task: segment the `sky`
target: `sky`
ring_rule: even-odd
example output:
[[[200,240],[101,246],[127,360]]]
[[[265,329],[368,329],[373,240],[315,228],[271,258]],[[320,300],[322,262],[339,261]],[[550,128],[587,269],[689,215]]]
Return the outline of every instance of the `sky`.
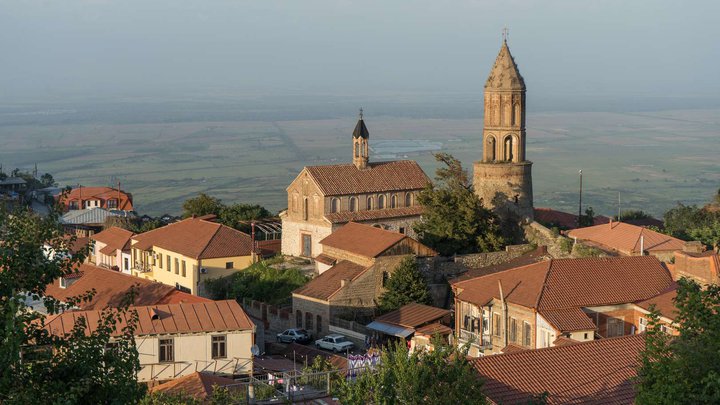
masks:
[[[479,94],[500,46],[502,28],[508,27],[510,48],[528,85],[528,91],[540,96],[647,97],[713,97],[720,93],[718,75],[720,60],[720,1],[634,0],[508,0],[500,1],[478,0],[254,0],[0,0],[0,102],[157,97],[177,98],[229,96],[254,93],[293,94]]]

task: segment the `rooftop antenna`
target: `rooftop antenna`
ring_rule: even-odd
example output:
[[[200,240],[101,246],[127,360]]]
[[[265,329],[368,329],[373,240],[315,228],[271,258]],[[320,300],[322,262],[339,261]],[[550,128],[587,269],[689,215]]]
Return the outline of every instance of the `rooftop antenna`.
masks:
[[[363,120],[363,109],[361,106],[359,109],[359,120]]]

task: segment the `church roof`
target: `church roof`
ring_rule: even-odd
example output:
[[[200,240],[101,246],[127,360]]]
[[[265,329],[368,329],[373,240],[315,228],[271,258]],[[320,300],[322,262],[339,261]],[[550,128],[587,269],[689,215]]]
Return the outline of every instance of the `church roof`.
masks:
[[[367,169],[359,169],[353,164],[345,164],[314,166],[309,166],[305,168],[325,196],[371,193],[423,189],[430,180],[415,161],[402,160],[400,161],[393,161],[370,163]]]
[[[369,137],[369,132],[365,124],[363,118],[359,119],[353,132],[353,138],[357,138],[362,137],[360,138],[368,139]]]
[[[503,41],[502,46],[486,82],[485,88],[496,90],[526,90],[524,81],[512,56],[506,41]]]

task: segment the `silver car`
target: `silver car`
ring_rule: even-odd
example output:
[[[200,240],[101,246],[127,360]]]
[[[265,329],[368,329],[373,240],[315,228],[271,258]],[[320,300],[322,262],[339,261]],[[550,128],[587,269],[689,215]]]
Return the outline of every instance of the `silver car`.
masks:
[[[304,329],[296,328],[286,329],[284,332],[276,334],[276,342],[289,343],[295,342],[300,343],[308,343],[311,339],[311,334]]]

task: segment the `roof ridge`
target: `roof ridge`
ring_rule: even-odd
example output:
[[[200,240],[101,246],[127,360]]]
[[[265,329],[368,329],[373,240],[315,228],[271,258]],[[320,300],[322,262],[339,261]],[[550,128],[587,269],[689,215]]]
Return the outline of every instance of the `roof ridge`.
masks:
[[[552,264],[555,259],[551,257],[547,262],[548,264],[547,270],[545,274],[545,276],[543,280],[542,288],[541,288],[535,303],[535,308],[539,311],[540,307],[540,303],[547,287],[547,284],[550,273],[552,270]]]
[[[217,227],[203,249],[200,251],[195,259],[198,259],[203,256],[203,255],[212,243],[219,231],[222,227],[224,225],[215,222],[209,221],[204,221],[211,224],[218,225]],[[200,220],[203,221],[205,220]],[[251,249],[252,251],[252,246]]]

